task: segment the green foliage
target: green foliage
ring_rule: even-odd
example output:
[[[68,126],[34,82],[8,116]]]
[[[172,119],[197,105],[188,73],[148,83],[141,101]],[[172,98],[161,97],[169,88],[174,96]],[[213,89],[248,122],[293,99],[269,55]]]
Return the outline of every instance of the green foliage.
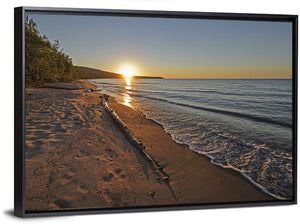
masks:
[[[37,24],[31,19],[26,18],[25,27],[25,77],[26,87],[41,87],[45,83],[49,82],[62,81],[70,81],[80,79],[84,74],[81,70],[73,65],[71,58],[60,49],[60,45],[59,40],[55,40],[52,44],[45,35],[41,36],[37,28]]]

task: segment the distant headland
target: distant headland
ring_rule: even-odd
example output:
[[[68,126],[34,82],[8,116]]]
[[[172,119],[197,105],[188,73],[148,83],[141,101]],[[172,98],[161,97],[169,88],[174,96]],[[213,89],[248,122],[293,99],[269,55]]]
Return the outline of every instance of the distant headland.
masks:
[[[84,66],[75,66],[78,68],[84,73],[82,77],[85,79],[94,79],[111,78],[115,78],[120,79],[125,77],[121,74],[105,71],[98,69],[88,67]],[[164,79],[163,77],[153,76],[132,76],[132,78],[137,79]]]

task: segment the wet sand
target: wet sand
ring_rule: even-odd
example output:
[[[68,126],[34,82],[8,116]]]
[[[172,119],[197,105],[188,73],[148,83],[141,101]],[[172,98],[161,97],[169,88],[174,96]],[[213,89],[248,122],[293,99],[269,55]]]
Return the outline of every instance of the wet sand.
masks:
[[[47,88],[31,89],[26,89],[26,149],[26,184],[25,203],[26,211],[39,211],[52,210],[125,207],[207,203],[222,202],[232,202],[269,201],[275,199],[266,194],[252,184],[238,173],[231,170],[222,168],[210,163],[209,159],[190,150],[187,146],[178,144],[167,134],[159,124],[145,118],[143,114],[127,106],[117,103],[113,98],[109,98],[108,105],[113,109],[132,131],[137,139],[141,141],[145,147],[146,152],[160,165],[169,177],[168,181],[163,180],[139,152],[128,140],[103,107],[100,93],[86,91],[90,88],[94,90],[94,85],[80,81],[68,83],[55,83]]]

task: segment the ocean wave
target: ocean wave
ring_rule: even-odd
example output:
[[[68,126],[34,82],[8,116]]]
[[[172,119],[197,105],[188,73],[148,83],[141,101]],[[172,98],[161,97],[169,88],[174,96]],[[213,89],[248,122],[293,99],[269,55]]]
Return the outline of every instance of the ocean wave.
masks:
[[[220,131],[207,121],[196,124],[194,121],[190,121],[191,125],[189,127],[189,120],[183,117],[182,119],[185,125],[183,125],[175,119],[173,123],[164,122],[158,117],[155,118],[143,110],[138,110],[141,112],[148,118],[162,125],[165,131],[172,136],[172,139],[178,143],[187,145],[194,151],[211,159],[211,162],[216,165],[226,168],[232,169],[240,173],[256,186],[266,193],[278,199],[287,200],[292,198],[292,193],[290,190],[292,187],[292,158],[291,153],[277,153],[272,149],[264,144],[258,144],[249,142],[247,143],[229,134]]]

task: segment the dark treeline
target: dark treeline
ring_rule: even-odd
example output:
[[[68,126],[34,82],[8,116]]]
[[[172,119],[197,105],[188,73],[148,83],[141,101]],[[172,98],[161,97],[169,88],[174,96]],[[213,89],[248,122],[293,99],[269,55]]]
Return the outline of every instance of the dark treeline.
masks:
[[[41,87],[44,83],[58,81],[70,81],[82,78],[85,78],[86,74],[79,68],[74,66],[70,57],[66,54],[63,51],[60,47],[60,44],[58,40],[55,40],[53,44],[48,40],[46,36],[41,36],[37,28],[37,24],[31,19],[27,18],[25,24],[25,67],[26,87]]]

